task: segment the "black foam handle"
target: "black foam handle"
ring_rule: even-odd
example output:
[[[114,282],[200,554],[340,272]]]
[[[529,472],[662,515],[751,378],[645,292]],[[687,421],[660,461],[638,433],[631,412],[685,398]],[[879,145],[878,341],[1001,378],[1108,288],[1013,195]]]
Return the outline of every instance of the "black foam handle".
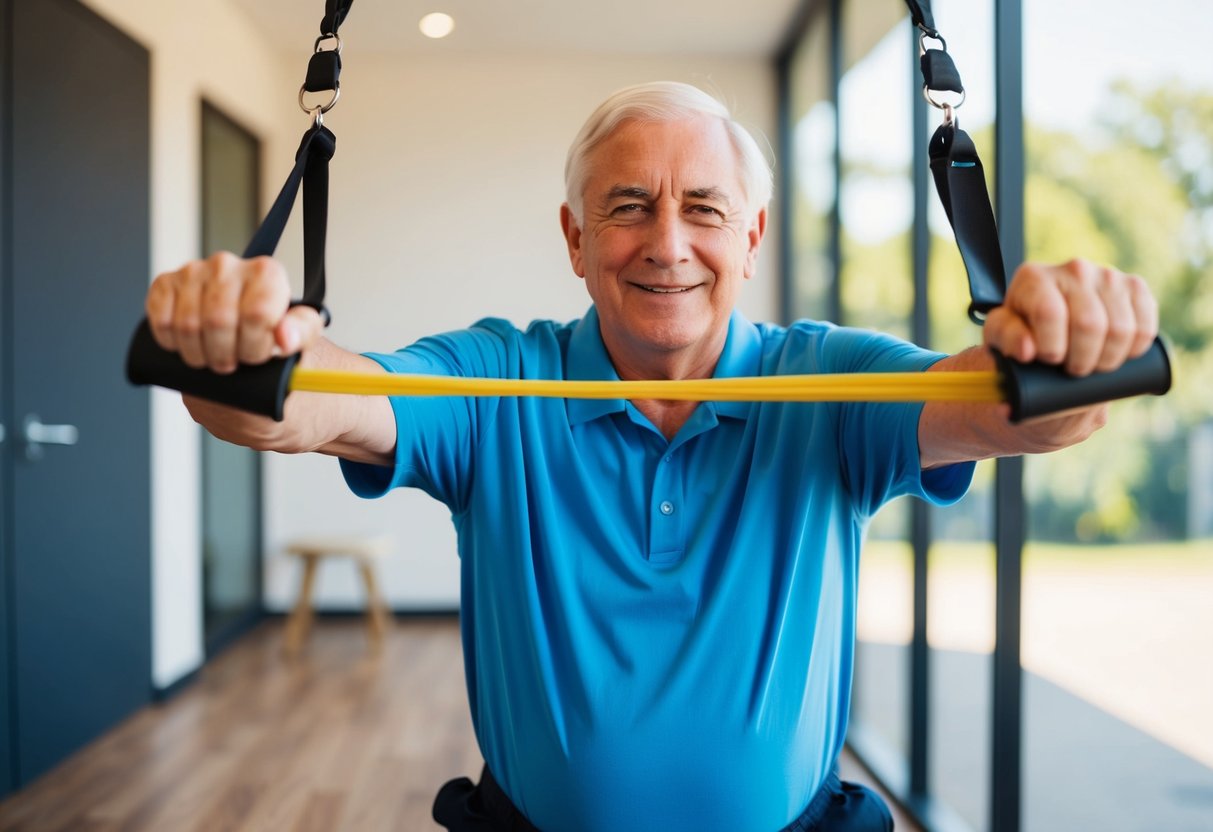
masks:
[[[1171,362],[1162,340],[1158,337],[1145,354],[1127,362],[1115,371],[1080,377],[1070,376],[1061,366],[1038,363],[1023,364],[993,352],[1001,376],[1006,399],[1011,407],[1011,422],[1017,422],[1034,417],[1117,399],[1144,394],[1162,395],[1170,390],[1172,383]]]
[[[192,368],[184,362],[178,353],[164,349],[154,339],[148,321],[144,318],[135,331],[127,354],[126,375],[131,384],[161,386],[281,421],[291,374],[299,358],[299,354],[273,359],[261,365],[241,365],[231,374],[218,374],[206,369]]]

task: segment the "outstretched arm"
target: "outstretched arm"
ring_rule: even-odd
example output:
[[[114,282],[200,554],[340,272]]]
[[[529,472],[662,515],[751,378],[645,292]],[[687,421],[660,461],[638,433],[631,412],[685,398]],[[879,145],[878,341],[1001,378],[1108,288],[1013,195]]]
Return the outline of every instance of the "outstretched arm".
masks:
[[[260,364],[276,356],[301,351],[300,366],[375,372],[384,372],[376,362],[340,348],[321,337],[322,322],[318,313],[307,305],[289,308],[290,286],[284,269],[274,260],[263,257],[244,260],[225,252],[158,276],[148,291],[146,310],[153,335],[163,348],[179,352],[185,364],[223,374],[234,372],[237,363]],[[294,393],[287,399],[282,422],[185,395],[184,401],[194,419],[220,439],[258,449],[294,453],[314,450],[362,462],[392,464],[397,427],[387,398]]]
[[[1158,305],[1143,279],[1077,259],[1058,266],[1024,264],[1015,274],[1003,305],[989,314],[983,333],[983,345],[939,361],[931,371],[986,370],[995,368],[989,348],[1022,362],[1038,361],[1062,366],[1074,377],[1115,370],[1127,360],[1145,354],[1158,332]],[[1009,406],[927,403],[919,421],[919,449],[924,469],[962,461],[1053,451],[1081,442],[1106,422],[1108,405],[1102,404],[1012,424],[1008,421]]]

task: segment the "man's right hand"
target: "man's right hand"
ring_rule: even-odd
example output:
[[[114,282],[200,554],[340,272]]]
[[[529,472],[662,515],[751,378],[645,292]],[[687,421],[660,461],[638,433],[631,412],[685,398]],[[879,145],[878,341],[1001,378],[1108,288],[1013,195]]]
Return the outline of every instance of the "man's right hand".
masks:
[[[290,288],[285,269],[276,261],[266,256],[245,260],[223,251],[207,259],[191,262],[176,271],[158,275],[147,294],[146,313],[155,340],[165,349],[178,352],[187,365],[224,374],[234,372],[238,363],[260,364],[277,355],[293,354],[309,347],[318,339],[324,325],[319,314],[309,306],[290,307]]]
[[[260,364],[276,356],[303,352],[299,365],[365,372],[384,372],[377,362],[337,347],[320,335],[324,326],[319,312],[308,306],[290,307],[290,285],[284,268],[272,258],[241,259],[229,253],[219,253],[156,277],[147,294],[146,313],[155,340],[165,349],[179,353],[186,365],[228,375],[240,364]],[[283,422],[188,396],[182,397],[193,418],[220,439],[258,449],[288,452],[318,451],[366,462],[390,465],[396,438],[394,417],[386,397],[362,397],[293,393],[287,398]]]

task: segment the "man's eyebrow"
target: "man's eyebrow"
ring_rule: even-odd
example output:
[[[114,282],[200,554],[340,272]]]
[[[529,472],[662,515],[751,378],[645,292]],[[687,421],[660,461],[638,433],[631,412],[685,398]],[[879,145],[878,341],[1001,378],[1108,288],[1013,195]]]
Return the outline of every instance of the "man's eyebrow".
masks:
[[[638,186],[615,185],[608,190],[603,201],[608,202],[619,198],[642,199],[646,200],[651,199],[652,195],[650,191],[644,187]]]
[[[684,191],[684,197],[688,198],[722,202],[728,204],[730,200],[727,192],[720,188],[713,186],[691,189]]]
[[[633,185],[615,185],[608,190],[603,201],[607,202],[621,198],[650,200],[653,194],[645,187]],[[682,193],[684,198],[696,199],[729,203],[730,201],[728,193],[724,189],[714,186],[705,186],[686,190]]]

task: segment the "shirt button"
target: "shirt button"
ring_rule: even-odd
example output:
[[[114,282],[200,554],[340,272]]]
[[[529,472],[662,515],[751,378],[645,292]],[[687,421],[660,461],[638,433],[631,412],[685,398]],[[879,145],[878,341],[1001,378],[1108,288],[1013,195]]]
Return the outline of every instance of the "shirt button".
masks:
[[[668,516],[674,514],[674,505],[668,501],[664,501],[660,504],[659,509],[663,515],[667,515]]]
[[[672,455],[668,455],[664,457],[664,462],[668,463],[672,462]]]

